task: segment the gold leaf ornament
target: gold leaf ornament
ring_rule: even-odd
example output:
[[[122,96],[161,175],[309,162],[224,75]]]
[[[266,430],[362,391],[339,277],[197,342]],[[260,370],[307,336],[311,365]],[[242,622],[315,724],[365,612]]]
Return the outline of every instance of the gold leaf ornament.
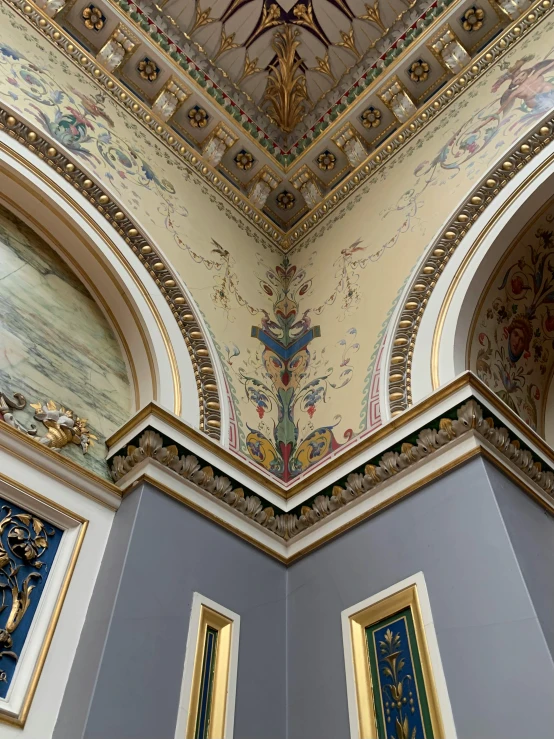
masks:
[[[301,70],[302,61],[298,56],[296,51],[300,43],[298,39],[300,31],[287,24],[283,29],[275,34],[272,46],[277,56],[277,62],[270,65],[267,85],[264,95],[264,100],[267,104],[267,112],[277,125],[286,133],[290,133],[305,115],[305,103],[308,99],[305,76]]]
[[[90,30],[99,31],[104,27],[106,19],[101,10],[92,4],[84,8],[81,14],[85,27]]]
[[[463,29],[468,32],[474,32],[479,30],[483,25],[485,17],[485,13],[481,7],[473,6],[466,10],[461,19]]]

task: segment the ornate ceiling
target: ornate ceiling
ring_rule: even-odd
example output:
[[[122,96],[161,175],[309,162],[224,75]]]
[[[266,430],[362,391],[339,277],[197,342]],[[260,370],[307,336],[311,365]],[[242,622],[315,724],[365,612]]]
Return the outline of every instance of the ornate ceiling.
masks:
[[[286,252],[330,209],[342,190],[356,184],[357,173],[415,121],[433,97],[471,63],[487,43],[519,15],[526,0],[415,0],[372,0],[309,0],[305,2],[258,0],[160,0],[160,6],[141,0],[40,0],[47,13],[94,56],[99,64],[137,97],[136,111],[146,107],[152,125],[159,124],[198,154],[200,163],[216,171],[238,194],[235,204],[250,212],[256,226]]]
[[[161,1],[163,10],[213,64],[222,70],[268,119],[265,125],[285,149],[298,138],[379,59],[380,54],[391,47],[430,6],[429,0],[391,0],[385,3],[377,0],[365,4],[362,0],[322,0],[295,2],[291,0],[232,0],[225,2],[182,0]]]

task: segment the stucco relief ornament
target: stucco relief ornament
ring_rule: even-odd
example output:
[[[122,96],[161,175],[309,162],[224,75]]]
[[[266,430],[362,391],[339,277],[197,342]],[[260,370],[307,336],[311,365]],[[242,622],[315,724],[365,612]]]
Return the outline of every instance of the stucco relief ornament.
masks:
[[[138,63],[137,70],[139,71],[140,77],[146,81],[152,82],[156,80],[159,74],[160,70],[156,63],[151,60],[147,57],[146,57]]]
[[[474,32],[479,30],[483,26],[485,15],[484,11],[480,8],[476,6],[469,7],[461,18],[462,28],[468,32]]]
[[[249,152],[242,150],[235,156],[234,160],[238,168],[244,171],[251,169],[254,163],[254,159],[253,155]]]
[[[47,430],[45,435],[39,437],[37,427],[33,424],[26,426],[14,417],[13,410],[23,410],[26,406],[26,398],[20,393],[15,393],[11,396],[4,392],[0,391],[0,420],[27,435],[35,438],[40,443],[50,448],[54,451],[59,451],[70,443],[80,446],[85,455],[88,451],[90,444],[98,438],[89,430],[87,420],[76,416],[73,411],[57,405],[54,401],[50,400],[43,404],[39,403],[29,405],[35,410],[34,418],[43,423]]]
[[[0,419],[9,425],[29,435],[35,435],[37,430],[34,424],[29,430],[15,418],[12,412],[14,410],[21,410],[25,408],[26,404],[26,398],[20,393],[14,393],[12,397],[0,390]]]
[[[413,63],[409,68],[408,72],[410,77],[412,81],[417,82],[421,82],[427,80],[429,75],[430,67],[426,61],[419,59]]]
[[[83,9],[82,14],[83,22],[87,29],[97,31],[101,31],[105,24],[105,17],[99,8],[91,4],[91,5]]]
[[[369,128],[374,128],[378,127],[381,123],[381,119],[382,115],[380,110],[377,109],[371,106],[362,113],[362,123],[364,127]]]
[[[188,111],[188,115],[189,121],[192,126],[196,128],[204,128],[208,123],[209,117],[206,111],[198,106],[195,106]]]
[[[48,430],[45,436],[39,438],[40,443],[56,451],[60,451],[64,447],[71,443],[78,444],[86,455],[90,444],[98,438],[87,428],[87,420],[74,415],[73,411],[66,409],[61,406],[58,408],[54,402],[50,400],[45,404],[31,404],[31,408],[35,409],[35,419],[41,421]]]
[[[329,171],[335,168],[336,162],[336,157],[333,153],[326,150],[319,155],[317,159],[318,166],[321,170],[325,171]]]

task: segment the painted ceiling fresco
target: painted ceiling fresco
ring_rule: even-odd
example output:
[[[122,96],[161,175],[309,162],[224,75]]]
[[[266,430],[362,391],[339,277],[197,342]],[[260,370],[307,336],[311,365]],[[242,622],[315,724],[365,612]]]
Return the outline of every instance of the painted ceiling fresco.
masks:
[[[286,257],[270,245],[179,160],[73,64],[61,59],[45,39],[37,45],[36,32],[5,4],[0,7],[0,96],[11,109],[55,140],[106,186],[150,237],[187,284],[213,336],[226,377],[232,413],[231,448],[284,483],[297,479],[380,425],[379,397],[380,353],[389,318],[403,284],[447,218],[484,174],[554,106],[554,19],[549,16],[369,180],[357,193]]]
[[[516,238],[497,267],[486,289],[474,320],[474,327],[468,348],[470,368],[508,405],[527,423],[540,433],[544,433],[544,418],[554,362],[554,204],[552,200],[539,216],[535,217]]]
[[[295,131],[308,113],[330,104],[327,94],[333,89],[335,98],[343,93],[379,56],[383,48],[388,48],[405,33],[418,15],[416,10],[422,10],[433,4],[427,0],[374,0],[366,4],[361,0],[298,0],[225,0],[213,3],[202,0],[169,0],[162,8],[212,61],[222,68],[251,99],[262,109],[285,135]]]

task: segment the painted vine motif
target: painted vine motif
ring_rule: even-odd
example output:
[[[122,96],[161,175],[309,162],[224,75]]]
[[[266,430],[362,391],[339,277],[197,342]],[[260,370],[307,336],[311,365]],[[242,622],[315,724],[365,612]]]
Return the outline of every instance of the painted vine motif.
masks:
[[[478,375],[505,403],[534,429],[542,432],[543,422],[542,415],[554,360],[554,213],[551,207],[540,219],[540,225],[534,224],[525,236],[499,267],[483,303],[472,344],[472,367]]]
[[[195,261],[214,273],[212,296],[213,302],[229,314],[233,302],[260,317],[259,324],[251,327],[251,335],[263,345],[260,351],[247,351],[243,358],[239,346],[225,346],[228,368],[243,389],[245,399],[253,405],[260,420],[257,429],[249,426],[246,441],[247,450],[253,460],[286,482],[303,472],[340,446],[333,430],[341,418],[335,418],[333,424],[316,426],[313,419],[319,405],[327,402],[329,392],[339,390],[347,385],[352,377],[351,356],[359,350],[356,328],[349,328],[338,344],[338,370],[327,356],[327,346],[318,351],[312,348],[312,342],[321,336],[320,326],[313,325],[310,308],[300,312],[300,300],[309,293],[313,280],[307,273],[285,257],[275,268],[264,263],[261,256],[257,254],[258,266],[263,274],[257,278],[260,294],[268,306],[253,305],[243,296],[234,267],[234,259],[231,252],[213,240],[212,258],[205,258],[180,240],[181,245]],[[310,419],[300,429],[299,416]],[[347,430],[345,440],[351,439],[352,431]]]
[[[26,639],[63,532],[55,526],[49,525],[37,517],[13,504],[0,499],[1,506],[0,533],[0,697],[5,698],[7,694]]]
[[[409,607],[394,616],[367,628],[366,633],[371,673],[374,689],[375,711],[379,739],[433,739],[433,730],[420,661],[419,647],[415,634],[412,611]]]

